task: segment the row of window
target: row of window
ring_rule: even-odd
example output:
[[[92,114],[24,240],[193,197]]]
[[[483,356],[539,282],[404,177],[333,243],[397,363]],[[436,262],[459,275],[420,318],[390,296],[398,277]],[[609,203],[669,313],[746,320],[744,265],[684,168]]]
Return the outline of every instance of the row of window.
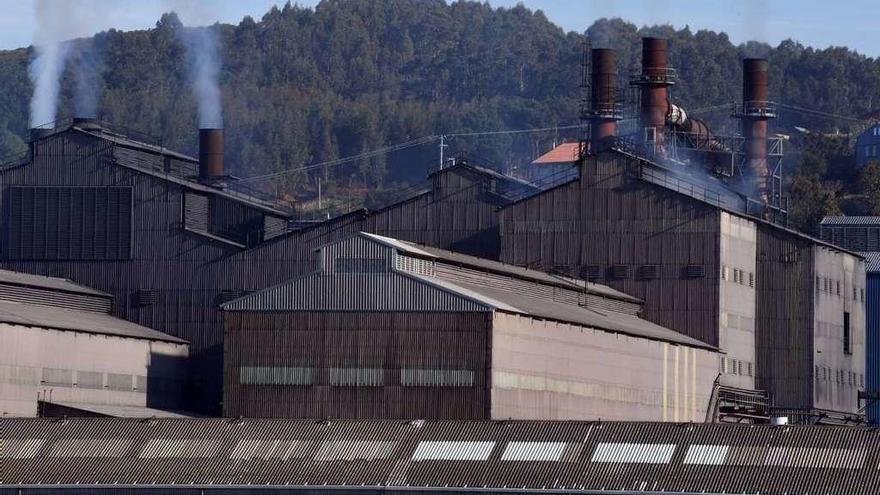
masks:
[[[815,368],[815,375],[817,380],[836,383],[837,384],[863,388],[865,385],[864,378],[864,374],[847,370],[831,368],[817,365]]]
[[[876,157],[878,156],[878,146],[876,145],[869,145],[864,147],[864,152],[865,156],[869,158]]]
[[[828,277],[817,276],[816,277],[816,293],[824,292],[830,295],[842,296],[841,281],[836,279],[832,279]],[[852,288],[852,300],[864,302],[865,300],[865,292],[864,288],[858,288],[854,286]]]
[[[753,363],[748,361],[725,357],[721,357],[720,364],[720,372],[723,374],[745,376],[754,377],[754,367]]]
[[[742,285],[747,285],[753,288],[755,285],[755,276],[754,272],[747,272],[742,269],[734,267],[732,268],[722,264],[721,273],[721,279],[727,281],[731,281],[734,283]]]
[[[469,387],[475,384],[475,372],[471,370],[443,369],[413,369],[387,370],[379,368],[329,368],[321,370],[309,367],[259,366],[240,366],[239,383],[243,385],[267,385],[310,386],[320,383],[318,373],[326,373],[326,383],[332,386],[352,386],[373,387],[399,384],[403,386]],[[399,382],[394,382],[391,377],[399,373]]]

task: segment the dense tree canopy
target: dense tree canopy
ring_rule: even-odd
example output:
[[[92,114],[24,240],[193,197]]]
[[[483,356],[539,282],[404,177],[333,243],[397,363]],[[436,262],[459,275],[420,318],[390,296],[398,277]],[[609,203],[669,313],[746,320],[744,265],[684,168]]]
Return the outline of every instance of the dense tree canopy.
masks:
[[[227,163],[234,174],[252,176],[318,163],[430,135],[458,132],[562,126],[577,123],[583,34],[563,32],[540,12],[522,7],[494,8],[483,2],[433,0],[325,0],[313,9],[288,5],[270,10],[260,21],[247,17],[237,25],[213,25],[221,40],[223,60],[221,82],[227,138]],[[788,40],[775,47],[754,43],[735,47],[724,33],[659,26],[640,28],[619,19],[600,19],[586,30],[594,44],[606,44],[620,50],[622,80],[638,64],[641,34],[669,36],[672,60],[681,77],[672,94],[676,101],[693,110],[734,102],[740,97],[740,58],[762,54],[771,58],[771,95],[782,103],[838,114],[863,115],[880,105],[880,62],[844,48],[812,49]],[[129,32],[107,31],[87,41],[101,54],[99,113],[102,119],[156,136],[168,147],[195,152],[197,113],[190,90],[184,49],[174,31],[179,23],[175,15],[164,15],[151,30]],[[436,142],[392,154],[372,156],[343,166],[320,168],[279,181],[283,187],[299,194],[311,194],[319,176],[328,191],[381,191],[423,178],[427,169],[437,164]],[[31,89],[26,70],[33,49],[0,51],[0,153],[11,153],[23,148]],[[448,150],[499,168],[509,169],[526,163],[556,139],[577,137],[574,131],[452,139]],[[799,188],[815,187],[831,197],[858,189],[857,177],[843,176],[826,154],[794,153],[788,163]],[[844,124],[813,114],[784,113],[774,125],[785,130],[797,125],[825,131]],[[73,77],[69,69],[62,87],[61,116],[72,114]],[[704,116],[718,127],[736,126],[724,109]],[[800,172],[801,159],[808,171]],[[803,216],[812,219],[822,212]]]

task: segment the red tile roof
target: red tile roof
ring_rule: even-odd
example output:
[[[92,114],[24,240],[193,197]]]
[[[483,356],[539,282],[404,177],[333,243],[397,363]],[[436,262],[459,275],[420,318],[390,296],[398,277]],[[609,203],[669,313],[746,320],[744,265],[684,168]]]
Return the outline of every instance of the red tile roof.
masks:
[[[549,164],[570,163],[575,161],[578,159],[579,149],[579,143],[575,142],[571,142],[569,143],[563,143],[555,147],[555,148],[534,160],[531,164]]]

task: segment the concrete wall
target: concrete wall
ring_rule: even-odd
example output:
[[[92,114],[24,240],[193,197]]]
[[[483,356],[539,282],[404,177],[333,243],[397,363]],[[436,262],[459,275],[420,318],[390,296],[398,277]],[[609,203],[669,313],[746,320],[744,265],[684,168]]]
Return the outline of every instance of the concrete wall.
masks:
[[[154,392],[145,390],[147,382],[157,383],[156,379],[166,379],[165,385],[184,378],[188,346],[179,344],[48,329],[0,323],[0,416],[37,416],[37,397],[54,402],[85,403],[133,406],[164,405],[176,398],[169,396],[155,396]]]
[[[753,221],[721,211],[720,256],[721,273],[719,279],[719,347],[727,355],[720,357],[719,370],[721,383],[730,386],[753,389],[755,385],[756,356],[755,348],[756,295],[755,284],[756,268],[757,228]]]
[[[814,395],[814,408],[853,413],[859,410],[857,392],[865,389],[865,303],[861,293],[866,287],[864,263],[856,257],[816,245],[814,249],[815,268],[814,289],[815,299],[813,371]],[[851,352],[847,353],[844,348],[844,312],[849,314],[850,324]]]
[[[714,352],[617,334],[582,327],[496,312],[493,318],[491,357],[492,363],[491,386],[491,419],[530,419],[668,421],[704,421],[717,372],[718,354]]]

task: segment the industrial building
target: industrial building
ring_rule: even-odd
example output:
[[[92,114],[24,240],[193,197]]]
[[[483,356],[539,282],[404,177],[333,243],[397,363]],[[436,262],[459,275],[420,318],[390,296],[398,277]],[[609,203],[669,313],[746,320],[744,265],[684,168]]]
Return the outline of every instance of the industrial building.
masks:
[[[271,200],[246,191],[222,169],[222,130],[201,129],[199,159],[172,152],[142,137],[132,139],[88,118],[36,132],[27,158],[0,169],[3,233],[0,266],[25,272],[64,277],[114,295],[114,315],[192,342],[188,400],[203,414],[220,414],[224,379],[228,393],[250,393],[229,387],[239,380],[244,361],[266,346],[241,339],[236,346],[224,341],[220,306],[288,283],[311,275],[318,268],[316,252],[364,231],[415,244],[426,253],[430,246],[578,280],[597,281],[639,301],[638,319],[675,332],[722,356],[697,381],[717,381],[710,408],[724,421],[768,421],[772,415],[789,415],[794,422],[861,422],[858,395],[864,387],[865,359],[864,261],[858,254],[785,227],[786,204],[781,188],[781,142],[769,133],[768,122],[776,114],[767,94],[768,64],[760,59],[744,61],[744,97],[733,113],[742,121],[743,137],[721,137],[669,99],[676,73],[668,66],[666,40],[645,38],[642,70],[631,79],[640,95],[637,133],[618,135],[618,121],[624,116],[614,50],[594,49],[585,85],[591,92],[583,113],[590,130],[578,145],[578,159],[546,177],[541,187],[463,162],[430,173],[428,190],[377,211],[360,210],[307,226],[289,222],[293,214]],[[308,414],[418,417],[429,402],[415,403],[413,410],[378,408],[375,391],[352,391],[350,401],[365,396],[363,409],[338,407],[321,398]],[[294,413],[287,402],[264,401],[250,406],[266,417]],[[331,369],[352,366],[328,365],[310,379],[325,393],[338,392],[327,383]],[[487,303],[484,330],[510,315]],[[492,418],[493,401],[469,404],[476,418]],[[224,350],[240,353],[241,364],[224,366]],[[518,305],[498,300],[528,316],[545,319]],[[248,312],[228,307],[233,322]],[[224,410],[246,411],[232,401]],[[387,368],[399,381],[399,369]]]
[[[359,234],[321,247],[316,256],[317,268],[313,273],[224,304],[226,372],[224,411],[226,417],[494,419],[599,419],[667,421],[704,421],[712,418],[711,401],[719,355],[712,346],[638,318],[642,301],[604,286],[366,233]]]
[[[776,144],[768,137],[767,122],[775,114],[767,96],[768,68],[766,60],[744,60],[744,102],[734,113],[743,123],[743,139],[718,136],[669,100],[668,89],[674,82],[674,72],[667,67],[666,40],[646,37],[643,41],[642,71],[632,81],[641,91],[640,131],[634,136],[617,136],[616,122],[620,119],[614,51],[593,49],[590,102],[584,116],[591,124],[590,151],[582,158],[580,177],[506,206],[500,212],[501,262],[572,274],[600,282],[646,301],[642,317],[717,347],[727,354],[718,369],[722,402],[746,414],[731,414],[741,418],[786,412],[795,422],[861,421],[858,393],[864,388],[865,358],[864,261],[858,254],[784,227],[785,209]]]
[[[220,419],[92,420],[0,419],[1,495],[125,493],[246,494],[371,494],[399,493],[496,494],[531,493],[629,494],[676,493],[782,495],[788,494],[875,495],[880,487],[880,431],[870,428],[641,423],[637,422],[472,421],[339,421]]]
[[[880,124],[875,123],[865,129],[857,136],[855,144],[856,165],[860,168],[866,166],[869,162],[876,161],[880,161]]]
[[[61,415],[142,417],[175,415],[165,409],[181,408],[189,345],[181,339],[110,316],[113,300],[111,295],[61,279],[0,270],[0,416],[50,416]]]
[[[823,240],[860,253],[866,260],[866,289],[864,294],[866,311],[866,369],[865,392],[860,400],[860,405],[865,409],[868,422],[873,425],[880,425],[880,216],[826,216],[820,223],[820,235]]]

